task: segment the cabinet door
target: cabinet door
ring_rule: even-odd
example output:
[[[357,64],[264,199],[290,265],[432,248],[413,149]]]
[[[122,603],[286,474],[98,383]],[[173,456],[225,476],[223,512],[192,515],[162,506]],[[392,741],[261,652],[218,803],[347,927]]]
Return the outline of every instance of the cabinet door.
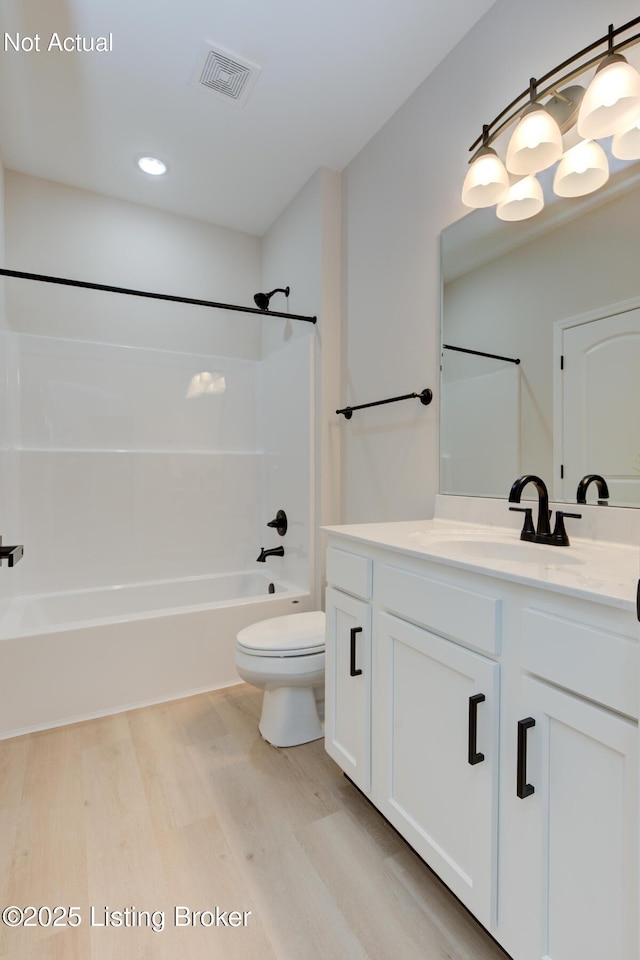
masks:
[[[497,868],[498,677],[499,666],[487,658],[390,615],[380,614],[378,624],[379,659],[376,665],[384,692],[384,713],[377,729],[387,731],[385,743],[385,785],[383,812],[422,857],[482,923],[489,927],[494,920]]]
[[[523,799],[517,799],[521,863],[521,956],[525,960],[636,960],[638,956],[637,907],[637,724],[540,681],[523,678],[523,720],[528,720],[525,746],[526,770],[520,762]]]
[[[332,588],[326,588],[326,618],[327,628],[326,651],[325,730],[325,748],[329,754],[362,790],[369,791],[371,784],[371,610],[368,604]]]

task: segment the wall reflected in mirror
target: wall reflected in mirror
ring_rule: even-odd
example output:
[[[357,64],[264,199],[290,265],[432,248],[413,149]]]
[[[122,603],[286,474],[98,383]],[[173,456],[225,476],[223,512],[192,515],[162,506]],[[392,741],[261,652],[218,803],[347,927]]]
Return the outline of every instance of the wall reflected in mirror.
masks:
[[[542,214],[529,221],[508,224],[496,219],[493,209],[476,210],[442,233],[442,344],[506,357],[498,359],[442,348],[441,379],[440,486],[441,493],[506,498],[514,478],[529,471],[544,478],[554,500],[575,503],[578,481],[587,473],[600,473],[608,480],[611,504],[640,507],[640,163],[618,170],[606,190],[580,200],[548,202]],[[588,502],[596,502],[597,492],[592,486]]]

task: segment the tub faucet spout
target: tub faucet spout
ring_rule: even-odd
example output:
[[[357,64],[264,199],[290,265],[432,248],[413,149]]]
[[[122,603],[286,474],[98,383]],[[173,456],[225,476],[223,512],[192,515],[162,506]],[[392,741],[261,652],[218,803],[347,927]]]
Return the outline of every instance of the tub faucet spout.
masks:
[[[257,557],[257,562],[265,562],[267,557],[272,556],[284,557],[284,549],[283,545],[278,547],[269,549],[261,548],[260,554],[258,558]]]
[[[8,566],[11,567],[15,565],[23,556],[23,545],[2,546],[2,538],[0,535],[0,566],[2,565],[2,561],[7,559]]]

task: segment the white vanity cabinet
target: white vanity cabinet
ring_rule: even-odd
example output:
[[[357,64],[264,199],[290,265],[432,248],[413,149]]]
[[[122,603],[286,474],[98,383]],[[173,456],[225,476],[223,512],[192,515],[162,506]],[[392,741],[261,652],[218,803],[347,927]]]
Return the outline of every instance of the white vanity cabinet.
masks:
[[[519,801],[512,829],[519,851],[521,869],[518,960],[600,960],[603,956],[625,960],[638,960],[638,752],[637,705],[638,646],[630,637],[588,623],[584,610],[579,610],[580,620],[559,615],[556,611],[525,608],[521,639],[520,725],[525,721],[517,756]]]
[[[495,654],[499,640],[499,599],[394,564],[382,563],[376,566],[375,659],[374,663],[376,735],[373,756],[376,767],[376,797],[379,808],[460,899],[487,927],[492,924],[496,905],[497,862],[499,665],[477,647]],[[451,606],[456,611],[452,617],[445,614]],[[473,651],[462,644],[473,644]]]
[[[371,786],[371,606],[365,600],[372,595],[372,560],[336,547],[327,552],[327,575],[329,581],[342,589],[328,586],[325,599],[327,640],[325,660],[326,678],[325,707],[325,746],[328,753],[361,790],[368,792]]]
[[[632,607],[597,602],[435,558],[353,536],[345,537],[330,531],[327,602],[327,699],[326,749],[385,816],[515,960],[636,960],[640,954],[638,928],[638,627]],[[357,667],[364,673],[351,677],[354,625]]]

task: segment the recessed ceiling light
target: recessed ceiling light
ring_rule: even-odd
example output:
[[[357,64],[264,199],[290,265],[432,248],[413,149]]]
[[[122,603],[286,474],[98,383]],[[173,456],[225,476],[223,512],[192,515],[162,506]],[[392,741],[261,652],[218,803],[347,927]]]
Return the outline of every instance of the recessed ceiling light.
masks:
[[[139,158],[137,162],[140,169],[145,173],[152,176],[159,176],[165,174],[167,171],[167,167],[164,162],[156,158],[148,156]]]

